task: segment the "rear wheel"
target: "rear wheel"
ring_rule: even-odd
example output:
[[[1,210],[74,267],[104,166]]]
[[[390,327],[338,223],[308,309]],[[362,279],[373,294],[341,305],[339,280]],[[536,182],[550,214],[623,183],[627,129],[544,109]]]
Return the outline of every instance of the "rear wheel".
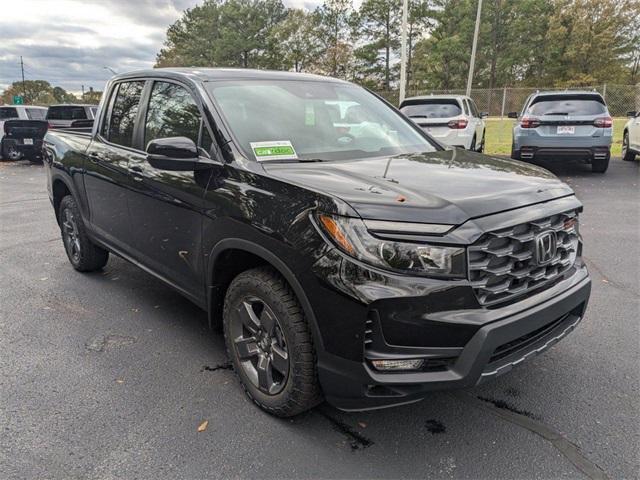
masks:
[[[21,159],[22,155],[17,146],[14,140],[10,141],[2,141],[1,146],[1,153],[0,157],[5,160],[15,161]]]
[[[485,150],[485,144],[486,132],[483,132],[481,143],[477,151],[482,154]]]
[[[225,298],[223,319],[226,345],[229,357],[247,395],[258,405],[269,413],[282,417],[293,416],[313,407],[322,401],[317,375],[315,353],[311,333],[297,298],[285,280],[271,268],[263,267],[244,271],[234,279],[229,287]]]
[[[475,151],[476,149],[476,138],[474,134],[474,137],[472,139],[469,150],[471,151]]]
[[[630,149],[629,142],[629,135],[627,131],[625,131],[623,136],[622,151],[622,159],[625,161],[634,161],[635,159],[636,154]]]
[[[101,269],[107,263],[109,254],[107,251],[97,246],[91,241],[87,235],[85,227],[81,217],[80,211],[75,200],[72,196],[66,195],[61,202],[59,212],[59,220],[64,247],[70,262],[75,269],[82,272],[89,272]]]

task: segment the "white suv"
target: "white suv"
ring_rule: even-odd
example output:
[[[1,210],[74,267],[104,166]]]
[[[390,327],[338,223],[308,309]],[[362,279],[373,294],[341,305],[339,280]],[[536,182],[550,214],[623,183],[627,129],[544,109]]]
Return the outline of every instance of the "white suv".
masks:
[[[623,134],[622,157],[624,161],[633,161],[637,155],[640,155],[640,111],[636,112],[628,112],[628,116],[631,117],[624,127]]]
[[[484,119],[488,114],[479,112],[473,100],[469,96],[455,95],[431,95],[407,98],[400,104],[400,110],[420,126],[423,130],[442,143],[455,147],[459,147],[480,152],[484,151],[485,141],[485,124]]]

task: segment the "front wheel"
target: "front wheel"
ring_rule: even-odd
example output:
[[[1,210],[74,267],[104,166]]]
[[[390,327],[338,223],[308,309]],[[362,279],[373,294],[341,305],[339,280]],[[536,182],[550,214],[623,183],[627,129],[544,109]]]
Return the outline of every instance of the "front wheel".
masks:
[[[81,272],[89,272],[98,270],[105,266],[108,260],[109,253],[105,250],[95,245],[89,238],[82,220],[79,208],[75,200],[72,196],[68,195],[62,199],[59,209],[59,221],[64,247],[70,262],[75,269]]]
[[[247,395],[260,407],[270,413],[280,417],[291,417],[309,409],[320,403],[322,399],[318,379],[314,346],[310,330],[296,296],[283,278],[271,268],[261,267],[243,272],[234,279],[228,289],[225,297],[223,320],[226,345],[229,357]]]
[[[636,154],[630,149],[629,142],[629,136],[628,132],[624,132],[622,147],[622,159],[625,161],[634,161],[635,159]]]

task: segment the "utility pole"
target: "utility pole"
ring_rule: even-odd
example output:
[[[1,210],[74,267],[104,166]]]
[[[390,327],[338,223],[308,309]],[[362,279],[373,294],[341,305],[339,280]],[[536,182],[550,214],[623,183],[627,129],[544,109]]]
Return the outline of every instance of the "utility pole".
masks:
[[[403,0],[402,22],[401,39],[401,59],[400,82],[399,103],[402,103],[406,95],[407,53],[407,33],[408,11],[408,0]]]
[[[476,53],[479,30],[481,15],[482,4],[482,0],[478,0],[478,3],[476,19],[472,48],[470,64],[467,83],[466,95],[470,97],[472,84]]]
[[[26,98],[26,88],[25,84],[24,69],[23,58],[24,57],[20,56],[21,68],[22,81],[23,93],[23,97]]]

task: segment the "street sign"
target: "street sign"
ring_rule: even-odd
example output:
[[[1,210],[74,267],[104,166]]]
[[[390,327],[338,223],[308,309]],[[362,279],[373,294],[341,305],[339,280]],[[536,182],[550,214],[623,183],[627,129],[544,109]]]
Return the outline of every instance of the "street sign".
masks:
[[[21,105],[24,103],[23,98],[22,96],[14,95],[13,98],[13,104],[16,105]]]

